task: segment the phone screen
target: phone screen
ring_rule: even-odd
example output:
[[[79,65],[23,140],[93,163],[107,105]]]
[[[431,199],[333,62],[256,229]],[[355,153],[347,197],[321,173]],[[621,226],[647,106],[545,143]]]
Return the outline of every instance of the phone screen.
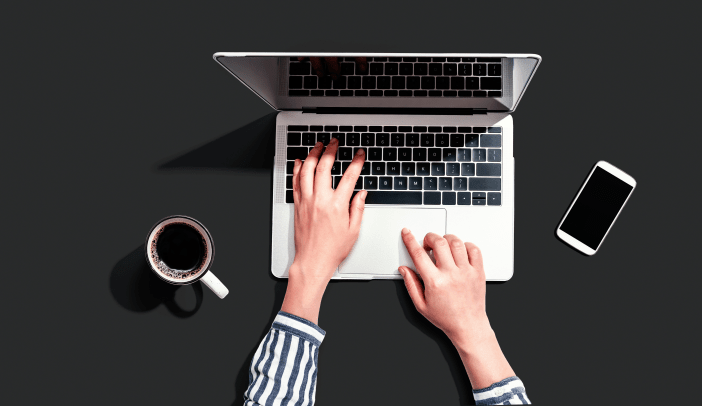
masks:
[[[560,229],[594,250],[596,250],[631,192],[633,187],[607,171],[597,166],[584,187],[561,226]]]

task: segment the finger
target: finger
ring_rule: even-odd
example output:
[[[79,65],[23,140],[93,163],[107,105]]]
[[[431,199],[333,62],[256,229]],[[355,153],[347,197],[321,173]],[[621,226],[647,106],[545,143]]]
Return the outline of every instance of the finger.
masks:
[[[309,57],[310,61],[314,72],[315,72],[318,77],[322,77],[324,75],[325,71],[324,63],[322,62],[322,58],[318,57]]]
[[[293,175],[293,191],[294,203],[296,207],[301,202],[300,187],[300,181],[299,176],[300,170],[302,166],[302,162],[298,159],[294,160]]]
[[[358,69],[362,72],[366,72],[368,67],[367,62],[367,58],[365,57],[356,57],[355,60],[357,68]]]
[[[482,279],[485,280],[485,275],[483,265],[483,261],[482,254],[479,248],[474,244],[470,242],[466,242],[465,245],[469,261],[472,267],[476,269],[481,276]]]
[[[340,65],[338,61],[338,57],[325,57],[326,67],[332,79],[334,80],[338,79],[341,73],[341,70]]]
[[[357,234],[360,230],[365,203],[365,199],[368,191],[363,190],[358,192],[353,199],[350,206],[350,220],[349,222],[350,230]]]
[[[343,199],[348,202],[353,192],[354,188],[362,169],[365,159],[365,152],[363,149],[359,149],[353,159],[336,188],[336,194],[339,194],[339,199]]]
[[[436,267],[429,257],[427,253],[418,242],[408,228],[403,228],[401,234],[405,246],[419,274],[424,278],[428,274],[437,270]]]
[[[455,265],[447,240],[435,233],[429,232],[424,239],[424,249],[432,249],[436,262],[437,268],[441,268],[442,266]]]
[[[338,146],[338,139],[333,138],[327,146],[316,167],[315,180],[315,191],[330,189],[332,180],[331,175],[331,169],[334,163]]]
[[[300,183],[301,197],[304,199],[311,197],[314,191],[314,179],[315,171],[322,149],[323,144],[321,142],[317,142],[312,150],[311,150],[302,166],[300,173]]]
[[[424,288],[417,274],[413,271],[405,266],[402,266],[398,269],[403,278],[409,295],[417,310],[422,314],[423,314],[426,308],[426,301],[424,293]]]
[[[457,266],[465,269],[469,264],[468,256],[467,251],[463,243],[458,237],[454,235],[449,234],[444,236],[448,243],[455,263]]]

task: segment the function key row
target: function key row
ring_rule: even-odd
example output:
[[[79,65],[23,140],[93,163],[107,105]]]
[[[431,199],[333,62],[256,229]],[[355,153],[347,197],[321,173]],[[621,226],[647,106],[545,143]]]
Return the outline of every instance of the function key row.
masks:
[[[344,132],[371,132],[375,133],[382,132],[393,132],[408,133],[408,132],[421,133],[427,132],[434,133],[496,133],[501,133],[501,127],[478,127],[456,126],[368,126],[358,125],[352,126],[348,125],[344,126],[332,125],[288,125],[288,131],[293,131],[298,132],[303,131],[322,132],[320,131],[335,132],[339,131]]]
[[[398,90],[317,90],[289,90],[287,95],[293,97],[304,96],[325,97],[329,96],[340,97],[436,97],[481,97],[502,98],[502,91],[470,91],[466,90],[452,91],[446,90],[442,92],[441,90]]]
[[[365,57],[367,62],[484,62],[488,63],[493,62],[501,62],[502,58],[498,57],[482,57],[478,58],[472,57]],[[353,62],[362,55],[358,57],[338,57],[339,61]],[[291,57],[289,61],[298,62],[298,57]]]
[[[365,161],[362,167],[360,175],[370,175],[419,176],[423,177],[432,176],[448,176],[455,177],[460,176],[497,177],[501,176],[501,163],[447,163],[425,162],[373,162]],[[331,175],[343,175],[352,163],[335,161],[330,170]],[[286,165],[286,175],[293,175],[294,161],[288,161]]]

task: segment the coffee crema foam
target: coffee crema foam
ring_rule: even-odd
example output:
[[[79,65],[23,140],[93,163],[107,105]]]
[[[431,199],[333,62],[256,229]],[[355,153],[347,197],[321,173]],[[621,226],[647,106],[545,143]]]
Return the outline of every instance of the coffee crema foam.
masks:
[[[202,271],[206,264],[209,251],[209,246],[205,238],[202,238],[202,233],[190,224],[183,222],[173,222],[161,226],[161,227],[156,233],[150,243],[150,254],[153,262],[161,273],[173,279],[189,279],[196,276]],[[177,225],[185,225],[195,230],[202,239],[204,250],[203,260],[201,262],[198,268],[188,271],[183,271],[171,268],[162,261],[159,256],[156,248],[159,237],[168,226]]]

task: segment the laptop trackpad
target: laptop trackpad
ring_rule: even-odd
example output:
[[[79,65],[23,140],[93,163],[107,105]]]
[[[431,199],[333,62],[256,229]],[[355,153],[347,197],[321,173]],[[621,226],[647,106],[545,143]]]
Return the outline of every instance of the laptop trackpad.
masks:
[[[377,275],[398,274],[397,268],[402,265],[415,269],[412,261],[405,247],[401,237],[401,231],[403,227],[409,228],[421,246],[425,235],[429,232],[433,232],[443,236],[446,232],[446,209],[418,209],[391,207],[387,208],[366,207],[363,216],[359,237],[348,257],[340,264],[339,273],[344,274],[373,274]]]

